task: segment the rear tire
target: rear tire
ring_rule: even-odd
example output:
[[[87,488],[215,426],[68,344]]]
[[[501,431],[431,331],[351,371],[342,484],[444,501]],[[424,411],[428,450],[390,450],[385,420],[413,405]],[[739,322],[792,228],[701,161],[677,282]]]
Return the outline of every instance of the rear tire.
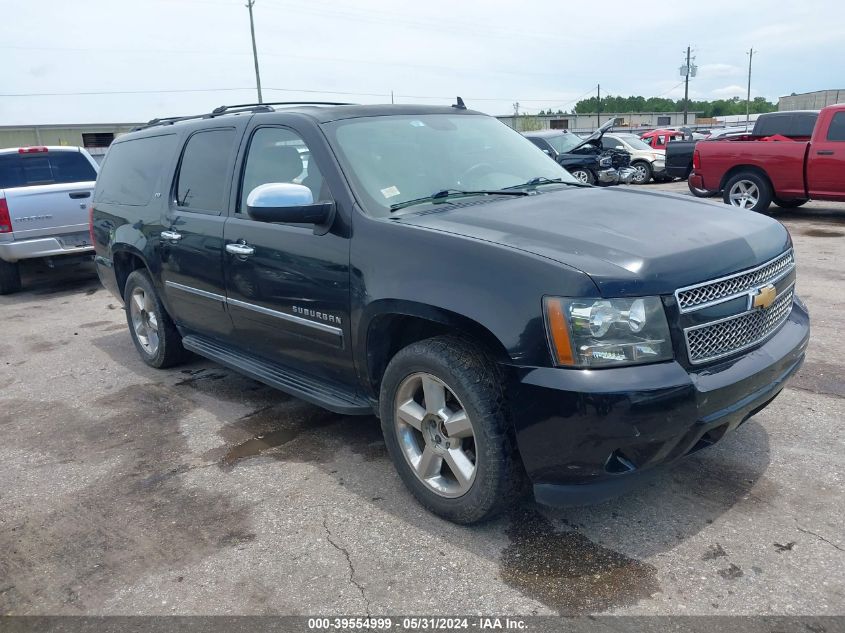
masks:
[[[398,352],[389,363],[381,383],[379,408],[382,428],[388,451],[401,479],[418,501],[431,512],[456,523],[469,524],[492,518],[514,503],[523,490],[524,472],[516,449],[513,428],[503,389],[503,378],[494,360],[469,341],[452,336],[439,336],[411,344]]]
[[[589,169],[581,168],[575,168],[570,171],[571,175],[581,182],[587,184],[594,185],[596,181],[596,177]]]
[[[738,173],[728,180],[723,191],[723,203],[739,208],[768,214],[773,195],[772,189],[767,179],[759,173],[749,171]]]
[[[21,282],[19,264],[16,262],[13,263],[0,260],[0,295],[15,293],[21,289]]]
[[[135,270],[128,276],[124,291],[124,299],[129,330],[134,344],[144,362],[153,368],[168,368],[183,362],[189,355],[182,345],[181,336],[164,308],[146,271],[142,270]]]
[[[779,207],[786,209],[797,208],[805,204],[810,200],[806,199],[800,199],[782,200],[776,197],[773,198],[773,203]]]

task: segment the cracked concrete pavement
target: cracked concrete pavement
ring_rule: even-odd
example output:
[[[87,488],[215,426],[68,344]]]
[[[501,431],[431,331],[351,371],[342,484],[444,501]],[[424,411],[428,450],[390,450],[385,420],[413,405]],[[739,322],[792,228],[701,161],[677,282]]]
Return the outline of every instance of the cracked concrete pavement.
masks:
[[[627,497],[587,508],[552,510],[527,502],[497,521],[468,528],[446,523],[422,510],[405,491],[389,463],[375,418],[338,417],[199,359],[168,371],[155,371],[141,363],[127,334],[124,313],[87,267],[50,271],[28,266],[23,293],[0,298],[0,431],[0,613],[19,614],[586,614],[843,614],[845,604],[843,419],[845,412],[845,317],[842,312],[845,250],[845,205],[815,202],[780,216],[794,237],[799,269],[798,290],[812,311],[813,335],[806,364],[782,396],[719,445],[691,457]],[[685,193],[685,182],[650,187]]]

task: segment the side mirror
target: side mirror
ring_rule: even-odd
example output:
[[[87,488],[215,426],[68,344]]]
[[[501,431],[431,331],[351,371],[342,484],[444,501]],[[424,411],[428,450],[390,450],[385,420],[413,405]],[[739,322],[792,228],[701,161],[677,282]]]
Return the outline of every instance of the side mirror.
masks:
[[[251,219],[262,222],[279,223],[312,224],[325,227],[333,219],[334,211],[334,202],[319,202],[315,203],[310,189],[303,185],[291,183],[268,183],[259,186],[252,190],[247,197],[247,212]]]

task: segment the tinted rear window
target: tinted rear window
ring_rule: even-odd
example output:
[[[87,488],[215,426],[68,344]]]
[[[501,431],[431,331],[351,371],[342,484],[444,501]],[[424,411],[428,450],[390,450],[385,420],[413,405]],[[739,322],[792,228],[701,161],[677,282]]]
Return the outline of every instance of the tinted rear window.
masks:
[[[186,145],[177,177],[176,205],[196,211],[220,214],[226,205],[225,195],[228,182],[231,178],[228,167],[229,160],[236,142],[235,129],[225,128],[197,132],[190,137]]]
[[[808,137],[812,135],[818,113],[798,113],[780,114],[761,115],[755,125],[753,131],[754,135],[769,136],[778,134],[791,137]]]
[[[45,184],[68,183],[94,181],[97,176],[95,169],[87,159],[79,151],[62,151],[47,153],[15,154],[0,155],[0,189],[41,185]]]
[[[845,112],[837,112],[833,117],[829,126],[827,137],[827,140],[834,141],[845,141]]]
[[[148,204],[154,192],[162,171],[162,166],[170,161],[175,150],[177,138],[175,134],[159,135],[114,143],[109,150],[101,170],[94,198],[96,202],[114,203],[135,206],[140,206]]]

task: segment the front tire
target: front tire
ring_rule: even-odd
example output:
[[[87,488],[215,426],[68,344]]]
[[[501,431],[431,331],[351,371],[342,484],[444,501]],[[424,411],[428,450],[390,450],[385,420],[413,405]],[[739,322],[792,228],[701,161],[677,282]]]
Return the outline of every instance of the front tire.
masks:
[[[18,262],[10,263],[0,259],[0,295],[15,293],[21,289],[21,282],[19,266]]]
[[[456,523],[469,524],[492,518],[511,505],[522,491],[523,471],[516,451],[512,425],[505,401],[502,378],[494,361],[467,340],[450,336],[441,336],[414,343],[399,351],[390,362],[383,377],[380,393],[380,414],[382,428],[388,451],[401,479],[418,501],[431,512]]]
[[[635,169],[635,173],[632,181],[633,184],[642,185],[647,184],[652,178],[652,169],[649,163],[642,161],[637,161],[630,166]]]
[[[806,199],[796,199],[784,200],[774,197],[772,202],[779,207],[784,209],[788,209],[797,208],[805,204],[810,200]]]
[[[143,361],[148,365],[155,368],[168,368],[183,362],[189,354],[182,345],[181,336],[164,308],[146,271],[136,269],[128,276],[124,291],[124,299],[129,330],[134,344]]]
[[[592,185],[596,183],[596,178],[592,171],[588,169],[582,168],[575,168],[570,171],[571,175],[572,175],[578,180],[583,183]]]
[[[728,180],[723,191],[723,203],[739,208],[762,213],[767,213],[771,204],[773,195],[772,189],[767,179],[758,173],[754,172],[742,172],[735,175]]]

